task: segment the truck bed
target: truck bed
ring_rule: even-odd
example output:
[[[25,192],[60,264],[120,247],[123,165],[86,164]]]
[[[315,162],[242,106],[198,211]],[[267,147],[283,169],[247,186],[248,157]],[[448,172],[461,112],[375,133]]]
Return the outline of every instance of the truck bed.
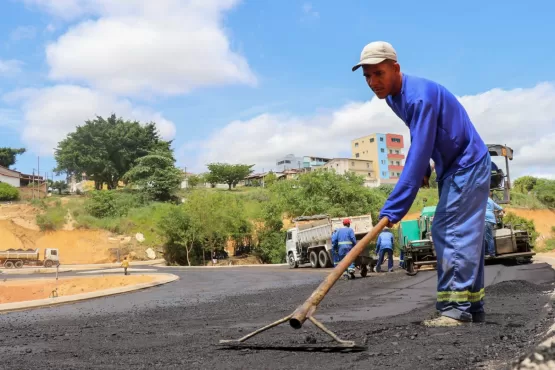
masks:
[[[36,250],[4,250],[0,251],[0,259],[11,259],[30,260],[34,260],[39,258],[39,249],[34,249]]]

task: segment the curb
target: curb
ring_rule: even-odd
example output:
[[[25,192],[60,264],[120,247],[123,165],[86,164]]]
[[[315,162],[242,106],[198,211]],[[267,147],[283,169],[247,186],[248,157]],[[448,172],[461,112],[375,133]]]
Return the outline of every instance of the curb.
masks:
[[[106,289],[93,292],[77,294],[73,295],[54,298],[50,298],[19,302],[0,304],[0,314],[5,313],[35,308],[50,307],[62,304],[75,302],[125,293],[157,286],[169,283],[179,279],[177,275],[163,273],[165,274],[150,274],[161,277],[153,282],[143,283],[122,287]]]
[[[250,267],[270,267],[285,266],[289,266],[287,265],[289,264],[286,263],[282,264],[262,264],[240,265],[234,265],[212,266],[176,266],[156,265],[152,265],[160,268],[183,269],[210,269],[227,268]]]
[[[119,263],[104,263],[106,264],[73,265],[66,265],[58,270],[59,273],[66,272],[80,271],[95,270],[115,267],[119,267],[122,265]],[[38,274],[43,274],[56,273],[56,268],[48,268],[40,267],[38,268],[7,269],[0,269],[0,274],[7,275],[15,275]],[[156,259],[158,260],[146,261],[142,261],[130,262],[130,266],[156,266],[165,261],[162,259]]]

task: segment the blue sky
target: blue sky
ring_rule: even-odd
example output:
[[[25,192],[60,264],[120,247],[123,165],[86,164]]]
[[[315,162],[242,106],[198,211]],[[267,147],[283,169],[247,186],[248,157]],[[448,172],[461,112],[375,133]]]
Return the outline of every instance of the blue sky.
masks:
[[[189,6],[190,1],[160,0],[156,9],[142,12],[145,1],[129,0],[125,6],[107,5],[107,0],[6,0],[0,5],[3,21],[0,25],[0,128],[1,146],[27,147],[28,153],[18,158],[17,169],[28,173],[36,167],[37,156],[41,155],[41,172],[50,171],[55,165],[50,151],[58,140],[96,112],[107,116],[111,111],[128,118],[162,121],[165,136],[173,139],[179,166],[202,172],[209,161],[248,162],[267,169],[278,156],[292,153],[296,155],[349,156],[349,140],[375,131],[408,134],[404,126],[368,89],[359,72],[350,72],[364,44],[376,40],[387,40],[396,48],[403,72],[429,78],[444,84],[462,100],[482,135],[490,142],[505,142],[515,148],[515,173],[553,176],[555,165],[539,150],[555,145],[555,81],[552,15],[555,3],[535,0],[527,5],[498,1],[468,1],[463,3],[397,1],[393,6],[365,1],[338,2],[334,1],[205,0],[206,8]]]

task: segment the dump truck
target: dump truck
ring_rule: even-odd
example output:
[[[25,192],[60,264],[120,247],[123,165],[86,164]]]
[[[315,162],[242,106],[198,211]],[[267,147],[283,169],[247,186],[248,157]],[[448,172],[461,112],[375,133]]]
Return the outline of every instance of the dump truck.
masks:
[[[420,267],[427,265],[436,268],[437,261],[431,233],[436,206],[427,206],[422,209],[419,219],[401,221],[398,236],[403,256],[403,266],[409,275],[415,275]],[[502,260],[509,263],[530,263],[535,254],[529,233],[520,225],[505,224],[496,212],[497,223],[494,228],[493,233],[496,252],[496,257],[487,257],[486,260]],[[510,204],[510,191],[509,160],[513,160],[513,150],[508,146],[497,144],[487,144],[489,152],[492,157],[500,156],[505,158],[505,171],[498,168],[492,169],[491,176],[490,189],[494,195],[493,199],[500,204]],[[501,191],[502,195],[498,195]]]
[[[333,231],[344,226],[342,222],[344,218],[332,218],[327,215],[315,215],[313,216],[303,216],[294,219],[295,227],[288,229],[286,239],[286,246],[287,260],[290,268],[296,268],[303,264],[310,263],[312,268],[318,268],[333,267],[333,260],[331,252],[332,248],[331,239]],[[373,227],[371,215],[361,215],[344,217],[351,220],[351,228],[354,230],[357,241],[363,238]],[[361,276],[365,277],[370,269],[371,272],[376,263],[375,259],[371,257],[368,245],[355,261],[356,268],[360,270]]]
[[[59,265],[59,256],[58,249],[46,248],[44,252],[44,258],[41,259],[39,249],[29,249],[25,250],[21,249],[9,249],[0,251],[0,266],[7,268],[21,268],[25,265],[39,266],[43,266],[48,268]]]

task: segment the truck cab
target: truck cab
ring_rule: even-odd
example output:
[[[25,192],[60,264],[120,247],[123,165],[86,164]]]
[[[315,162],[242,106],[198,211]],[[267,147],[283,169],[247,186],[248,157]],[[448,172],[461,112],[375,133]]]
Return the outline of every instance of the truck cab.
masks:
[[[286,253],[288,262],[291,267],[298,267],[299,256],[297,254],[297,228],[292,228],[287,230],[286,239]]]
[[[59,256],[58,249],[52,248],[46,248],[44,252],[44,266],[47,267],[51,267],[54,265],[59,265]]]

